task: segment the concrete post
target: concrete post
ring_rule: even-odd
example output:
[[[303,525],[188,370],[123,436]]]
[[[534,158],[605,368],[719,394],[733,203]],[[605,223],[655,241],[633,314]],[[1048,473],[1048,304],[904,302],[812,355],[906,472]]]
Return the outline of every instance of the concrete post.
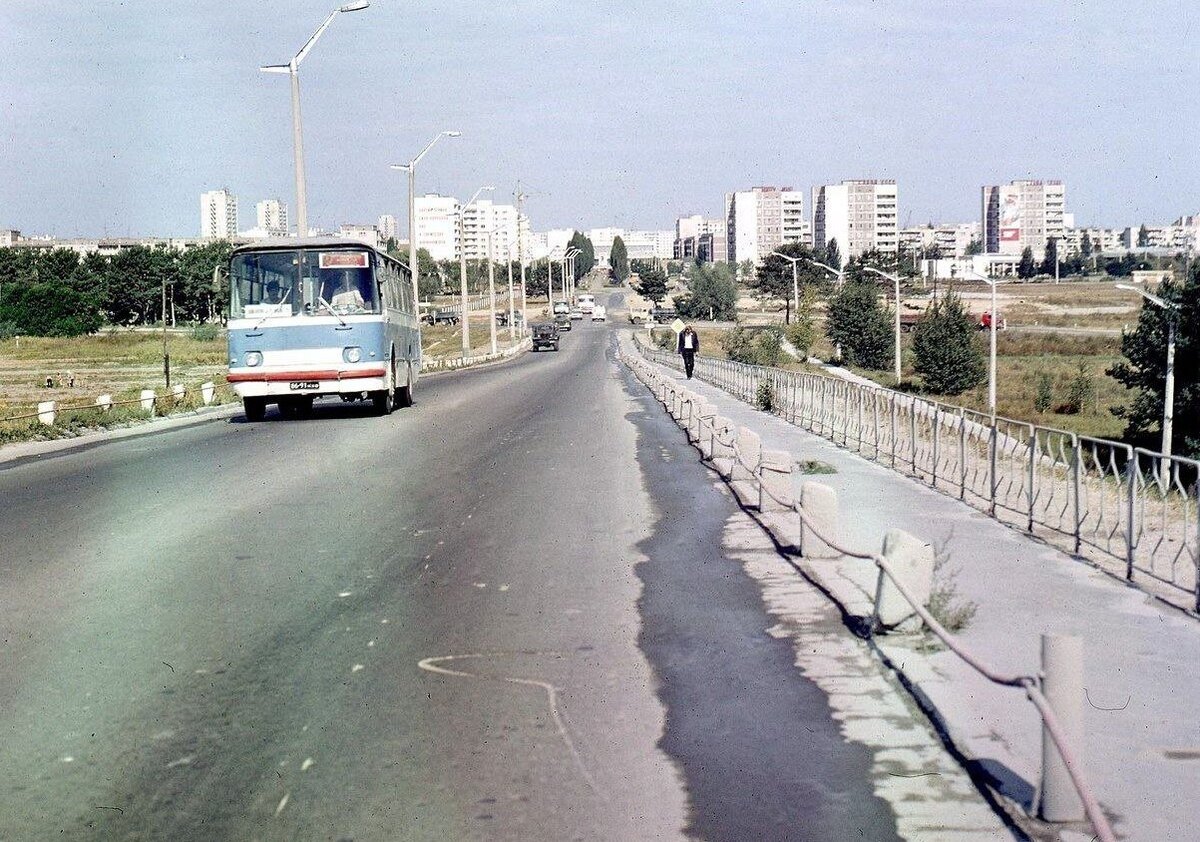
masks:
[[[201,385],[201,394],[202,400],[205,405],[208,405],[212,403],[215,397],[215,384],[210,381]]]
[[[882,547],[882,554],[892,570],[903,583],[906,588],[923,607],[927,606],[930,596],[935,555],[932,545],[921,541],[903,530],[891,529],[885,535]],[[894,628],[916,614],[913,607],[897,588],[889,576],[881,568],[878,573],[875,602],[876,610],[876,625],[883,629]]]
[[[1077,752],[1081,750],[1083,743],[1083,703],[1084,699],[1082,641],[1078,636],[1042,634],[1041,640],[1042,691],[1058,719],[1069,745]],[[1047,729],[1043,726],[1042,749],[1042,771],[1039,815],[1043,820],[1051,822],[1075,822],[1084,820],[1084,810],[1067,770]]]
[[[172,394],[176,403],[182,402],[185,396],[186,391],[184,386],[181,384],[174,384],[172,387]]]
[[[106,412],[111,410],[113,402],[111,394],[102,394],[96,398],[95,405],[103,411]]]
[[[837,494],[830,486],[814,481],[806,481],[800,487],[800,507],[806,516],[820,532],[834,540],[838,540],[838,505]],[[812,558],[826,558],[835,557],[840,554],[823,541],[809,525],[803,521],[800,533],[800,551],[802,556]]]
[[[740,427],[738,431],[736,441],[737,453],[731,476],[732,481],[754,481],[756,473],[762,458],[762,450],[761,439],[756,433],[745,427]]]
[[[788,451],[763,451],[760,467],[761,482],[760,483],[758,508],[760,512],[790,510],[793,502],[792,482],[793,462]]]
[[[53,425],[56,417],[56,401],[46,401],[44,402],[39,402],[37,406],[37,413],[38,421],[45,425]]]
[[[148,412],[152,415],[154,414],[156,399],[155,394],[153,390],[142,390],[140,394],[140,406],[142,410]]]

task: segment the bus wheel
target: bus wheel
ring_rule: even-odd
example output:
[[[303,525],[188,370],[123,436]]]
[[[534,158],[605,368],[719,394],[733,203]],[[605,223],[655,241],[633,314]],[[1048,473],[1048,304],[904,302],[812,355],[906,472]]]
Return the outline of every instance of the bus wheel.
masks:
[[[387,387],[383,390],[373,392],[371,396],[375,411],[380,415],[388,415],[394,410],[396,403],[395,374],[394,361],[388,371]]]
[[[412,406],[414,402],[414,392],[415,388],[414,379],[412,373],[412,365],[410,361],[406,366],[407,372],[407,385],[398,391],[397,400],[398,406],[402,408],[407,408]]]
[[[247,421],[254,422],[259,422],[264,420],[266,411],[266,399],[259,397],[245,397],[243,400],[244,414]]]

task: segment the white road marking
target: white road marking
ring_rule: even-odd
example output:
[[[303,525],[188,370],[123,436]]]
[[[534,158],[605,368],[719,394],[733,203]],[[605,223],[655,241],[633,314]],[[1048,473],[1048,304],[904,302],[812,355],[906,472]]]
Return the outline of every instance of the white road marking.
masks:
[[[375,646],[375,640],[373,639],[369,641],[368,641],[367,645],[369,649],[370,648]]]
[[[363,669],[364,669],[364,665],[360,664],[355,664],[352,668],[352,673],[355,673]]]
[[[352,591],[343,591],[338,594],[339,598],[344,598],[348,597],[352,595]]]
[[[506,584],[501,584],[499,587],[499,591],[503,592],[507,592],[510,588],[509,584],[505,583]]]
[[[301,767],[301,771],[306,771],[314,765],[314,760],[310,757],[304,760]]]
[[[186,755],[167,764],[167,769],[190,765],[194,758],[194,755]]]
[[[519,656],[548,656],[563,657],[563,653],[550,651],[528,651],[524,652],[498,652],[443,656],[425,658],[418,663],[418,667],[425,671],[450,676],[472,678],[481,680],[498,681],[519,685],[537,687],[545,691],[550,712],[558,733],[573,759],[581,775],[594,793],[604,801],[608,801],[608,797],[599,787],[586,766],[572,739],[565,720],[565,714],[559,709],[558,698],[559,689],[546,682],[510,676],[491,676],[452,669],[438,664],[467,660],[492,659]]]
[[[285,793],[281,799],[275,811],[275,816],[279,816],[288,803],[290,797],[290,793]]]
[[[62,758],[62,762],[66,763],[70,763],[74,761],[74,757],[72,756],[65,756]]]

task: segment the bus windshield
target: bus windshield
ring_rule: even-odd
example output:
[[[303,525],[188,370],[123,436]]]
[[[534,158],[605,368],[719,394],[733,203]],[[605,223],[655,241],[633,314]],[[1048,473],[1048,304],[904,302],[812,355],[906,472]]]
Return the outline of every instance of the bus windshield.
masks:
[[[230,319],[263,319],[287,316],[314,316],[376,314],[380,312],[378,289],[374,277],[373,256],[367,251],[342,249],[336,250],[307,249],[303,250],[272,250],[243,252],[234,256],[231,265],[231,288]]]

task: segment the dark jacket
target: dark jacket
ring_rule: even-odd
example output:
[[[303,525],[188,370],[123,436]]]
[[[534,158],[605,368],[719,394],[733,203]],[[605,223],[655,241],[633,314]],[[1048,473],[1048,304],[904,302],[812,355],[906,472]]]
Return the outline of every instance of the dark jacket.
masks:
[[[693,338],[692,347],[690,350],[695,353],[699,353],[700,347],[699,335],[689,328],[680,332],[678,339],[678,353],[682,354],[685,350],[684,345],[684,336],[690,334]]]

